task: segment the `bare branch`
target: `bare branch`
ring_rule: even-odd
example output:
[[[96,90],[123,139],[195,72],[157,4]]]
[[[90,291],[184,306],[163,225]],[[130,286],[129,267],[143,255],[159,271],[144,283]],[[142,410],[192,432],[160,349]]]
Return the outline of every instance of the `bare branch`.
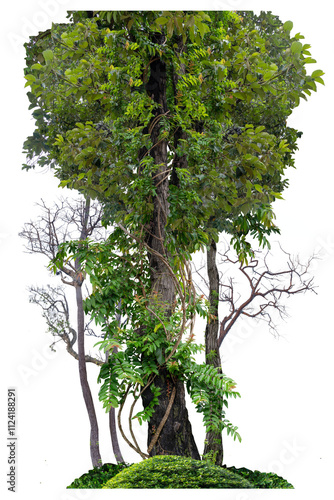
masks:
[[[67,352],[73,356],[78,361],[78,354],[73,348],[77,340],[77,332],[70,324],[70,313],[67,298],[63,287],[52,287],[48,284],[47,288],[39,287],[30,287],[30,302],[37,304],[43,309],[43,316],[45,319],[48,327],[48,331],[56,338],[61,339],[66,345]],[[104,360],[87,355],[86,354],[85,359],[86,362],[90,362],[100,366],[104,364]],[[96,336],[93,331],[89,326],[91,322],[90,320],[89,323],[85,325],[85,330]],[[51,347],[60,340],[55,340],[51,345]]]
[[[222,264],[240,272],[245,279],[248,291],[240,293],[238,298],[234,298],[237,285],[233,278],[229,278],[229,284],[221,284],[220,301],[228,305],[229,311],[223,318],[221,322],[219,338],[219,345],[240,317],[245,316],[265,320],[268,324],[271,331],[277,334],[277,326],[273,320],[272,314],[274,310],[282,320],[288,316],[284,299],[294,295],[311,291],[315,293],[314,279],[309,272],[311,264],[317,257],[313,254],[306,263],[302,263],[298,257],[294,257],[280,247],[280,250],[287,256],[286,269],[273,271],[274,264],[269,262],[270,254],[269,250],[261,259],[261,251],[255,251],[254,256],[248,264],[242,264],[237,260],[233,260],[229,255],[229,249],[224,253],[220,253]],[[239,302],[243,296],[243,302]],[[242,288],[245,289],[245,283]]]

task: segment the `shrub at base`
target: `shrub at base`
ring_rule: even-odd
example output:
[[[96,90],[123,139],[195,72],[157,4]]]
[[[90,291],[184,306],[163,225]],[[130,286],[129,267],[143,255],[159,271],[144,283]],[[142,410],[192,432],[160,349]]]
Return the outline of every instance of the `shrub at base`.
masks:
[[[189,458],[177,456],[165,456],[159,455],[135,464],[125,469],[106,482],[103,489],[116,488],[205,488],[253,488],[250,482],[238,475],[225,469],[203,462]]]
[[[90,470],[89,471],[73,481],[67,488],[72,489],[85,489],[89,488],[96,489],[100,488],[105,482],[125,468],[130,465],[124,463],[118,464],[107,463],[99,468],[95,468]]]
[[[277,489],[294,489],[293,485],[283,478],[272,472],[266,473],[261,472],[257,470],[253,471],[246,468],[241,468],[229,467],[229,470],[250,481],[256,488]]]

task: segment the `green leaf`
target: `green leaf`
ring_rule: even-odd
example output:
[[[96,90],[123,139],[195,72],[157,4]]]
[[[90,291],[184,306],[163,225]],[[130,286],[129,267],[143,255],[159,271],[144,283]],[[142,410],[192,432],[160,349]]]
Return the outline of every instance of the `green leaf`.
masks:
[[[315,80],[317,82],[323,84],[321,85],[325,85],[325,84],[324,80],[320,77],[316,77]]]
[[[162,25],[166,24],[169,20],[168,18],[164,17],[160,17],[156,19],[155,22],[157,24]]]
[[[162,348],[159,347],[156,351],[156,358],[160,366],[161,365],[164,363],[164,357],[162,352]]]
[[[313,71],[313,72],[311,76],[313,78],[319,77],[325,74],[322,70],[317,70]]]
[[[293,22],[291,21],[287,21],[283,24],[283,28],[285,32],[290,32],[292,30],[293,26]]]
[[[209,31],[209,28],[205,23],[197,22],[197,27],[199,30],[201,37],[202,38],[204,37],[205,33]]]
[[[52,50],[48,49],[44,51],[43,52],[43,56],[46,62],[49,62],[53,60],[54,56]]]
[[[32,82],[36,81],[36,77],[34,75],[30,74],[29,74],[24,77],[28,82]]]
[[[316,63],[317,61],[311,57],[308,57],[304,59],[303,62],[305,64]]]
[[[293,42],[291,46],[291,50],[293,54],[300,54],[302,50],[303,46],[301,42],[296,41],[294,42]]]
[[[233,93],[234,97],[235,97],[241,100],[245,100],[246,99],[246,95],[243,93],[238,91]]]
[[[43,69],[44,66],[39,63],[35,63],[37,64],[33,64],[31,67],[31,69],[34,69],[39,70]]]

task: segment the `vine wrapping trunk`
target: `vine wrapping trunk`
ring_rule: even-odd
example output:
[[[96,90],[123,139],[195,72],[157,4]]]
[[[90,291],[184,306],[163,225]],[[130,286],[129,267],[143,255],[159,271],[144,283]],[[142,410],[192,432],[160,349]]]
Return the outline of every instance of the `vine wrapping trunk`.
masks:
[[[156,190],[153,214],[147,237],[147,245],[161,255],[168,259],[168,253],[165,247],[165,228],[169,211],[168,195],[169,191],[169,179],[167,161],[167,141],[159,139],[161,130],[159,117],[168,114],[166,94],[166,64],[158,57],[153,59],[150,66],[151,70],[150,77],[146,86],[146,90],[155,102],[159,104],[151,123],[151,137],[153,145],[151,153],[155,163],[158,167],[154,174],[154,182]],[[148,424],[148,445],[150,444],[160,424],[166,413],[173,388],[176,390],[173,405],[156,443],[149,455],[165,454],[187,456],[200,459],[199,453],[192,432],[185,401],[185,391],[183,382],[171,377],[165,367],[159,367],[159,374],[155,379],[154,383],[160,390],[159,402]],[[150,253],[150,262],[152,290],[165,305],[165,319],[169,318],[175,297],[175,285],[170,272],[155,253]],[[142,398],[144,409],[148,406],[152,399],[152,393],[149,386],[143,393]]]

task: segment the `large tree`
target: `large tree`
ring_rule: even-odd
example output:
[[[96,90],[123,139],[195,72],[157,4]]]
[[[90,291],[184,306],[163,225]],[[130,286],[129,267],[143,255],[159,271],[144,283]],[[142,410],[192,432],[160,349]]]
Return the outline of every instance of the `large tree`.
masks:
[[[238,13],[221,12],[72,12],[68,25],[53,25],[51,30],[31,39],[27,47],[27,83],[31,88],[29,96],[36,120],[36,131],[25,143],[29,161],[26,167],[50,164],[63,185],[99,198],[105,209],[105,223],[115,228],[105,245],[71,243],[59,250],[58,266],[73,253],[91,278],[95,289],[86,306],[102,324],[106,314],[114,318],[116,310],[129,319],[127,327],[122,329],[113,322],[105,324],[106,348],[119,344],[125,350],[118,353],[117,362],[101,371],[101,397],[107,407],[120,404],[119,421],[122,433],[121,413],[129,393],[135,398],[130,413],[131,446],[143,456],[166,453],[199,457],[185,403],[185,384],[209,431],[221,434],[222,425],[233,431],[220,404],[220,414],[212,410],[212,397],[219,402],[233,393],[233,383],[222,374],[219,365],[197,365],[190,356],[196,349],[193,339],[194,318],[197,311],[214,320],[212,311],[205,312],[192,284],[189,262],[194,251],[214,244],[223,229],[231,234],[242,262],[252,250],[245,237],[251,232],[262,242],[274,230],[272,204],[284,187],[284,170],[291,165],[296,136],[269,127],[269,120],[260,120],[258,111],[273,102],[285,117],[321,80],[321,70],[308,75],[304,65],[313,61],[309,56],[309,45],[300,43],[301,35],[291,36],[292,22],[271,26],[271,36],[283,43],[280,58],[268,42],[268,37],[256,24],[256,15],[247,23]],[[148,451],[144,454],[139,448],[131,427],[134,405],[141,397],[144,409],[135,416],[140,420],[148,420]]]

